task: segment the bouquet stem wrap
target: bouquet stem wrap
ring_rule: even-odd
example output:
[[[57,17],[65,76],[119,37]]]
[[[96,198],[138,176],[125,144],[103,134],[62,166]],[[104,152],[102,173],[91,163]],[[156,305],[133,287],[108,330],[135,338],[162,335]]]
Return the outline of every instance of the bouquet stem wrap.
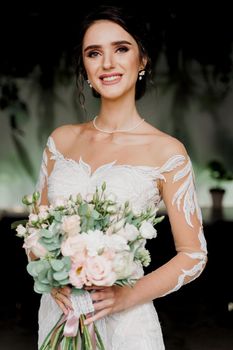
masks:
[[[101,338],[96,326],[93,323],[87,326],[84,325],[84,321],[86,317],[94,312],[94,308],[91,297],[89,292],[85,291],[81,291],[83,292],[77,295],[71,294],[71,297],[70,297],[73,309],[66,315],[63,314],[50,332],[39,349],[41,350],[95,350],[99,349],[104,350],[104,346],[101,340]]]

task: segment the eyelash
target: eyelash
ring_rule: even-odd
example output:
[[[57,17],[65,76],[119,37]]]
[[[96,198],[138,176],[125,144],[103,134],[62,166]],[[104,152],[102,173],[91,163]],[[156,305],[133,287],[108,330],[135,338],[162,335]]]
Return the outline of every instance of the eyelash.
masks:
[[[116,50],[116,52],[124,53],[129,51],[129,48],[125,46],[120,46],[122,47],[118,47]],[[87,56],[91,58],[94,58],[98,56],[99,52],[97,51],[90,51]]]

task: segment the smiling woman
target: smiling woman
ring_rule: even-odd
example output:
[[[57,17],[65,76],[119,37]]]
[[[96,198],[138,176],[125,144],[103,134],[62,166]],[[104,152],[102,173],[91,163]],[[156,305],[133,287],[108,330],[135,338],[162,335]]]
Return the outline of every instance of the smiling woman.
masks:
[[[37,188],[41,194],[41,205],[53,204],[62,198],[66,200],[79,192],[84,198],[89,198],[105,181],[107,198],[114,196],[119,204],[127,202],[136,217],[142,211],[152,208],[157,211],[159,204],[163,200],[168,213],[177,254],[165,264],[145,276],[142,265],[138,265],[131,277],[140,274],[139,280],[132,286],[105,285],[100,287],[95,285],[89,286],[93,303],[89,309],[94,309],[95,313],[88,316],[86,323],[90,326],[95,322],[104,341],[106,350],[129,350],[137,348],[139,350],[163,350],[164,344],[161,329],[157,314],[152,301],[175,291],[199,276],[205,267],[207,253],[202,224],[202,218],[196,195],[193,170],[191,160],[183,144],[177,139],[161,131],[147,122],[138,112],[135,100],[142,97],[146,87],[146,82],[151,73],[149,51],[147,47],[146,30],[139,19],[119,8],[106,6],[99,8],[85,18],[79,44],[76,51],[76,69],[79,91],[83,95],[83,84],[87,81],[95,96],[100,96],[100,109],[98,115],[89,122],[62,126],[53,131],[49,138],[43,154],[42,166]],[[73,297],[78,301],[79,296],[70,296],[70,286],[57,290],[53,288],[50,293],[42,296],[39,314],[39,345],[41,345],[62,314],[69,315],[73,312],[71,301]],[[127,234],[126,226],[130,222],[123,222],[119,231],[107,233],[121,239]],[[87,250],[82,258],[78,255],[74,259],[82,259],[81,271],[85,271],[85,266],[89,254]],[[143,253],[139,246],[136,251],[139,255]],[[74,272],[80,275],[80,268]],[[90,303],[90,297],[86,302]]]
[[[138,52],[138,60],[137,64],[141,64],[141,76],[144,76],[144,79],[135,80],[136,82],[136,100],[142,97],[146,89],[146,82],[151,76],[151,60],[148,51],[150,50],[149,41],[149,35],[146,24],[144,19],[128,13],[124,10],[124,17],[119,12],[115,11],[113,7],[109,6],[104,8],[102,12],[101,21],[97,12],[90,13],[85,19],[82,24],[80,39],[80,43],[76,49],[76,73],[79,90],[82,90],[84,81],[88,79],[89,84],[91,84],[89,79],[87,77],[87,71],[85,66],[85,61],[88,65],[88,57],[93,58],[98,58],[98,62],[104,59],[105,65],[111,65],[113,59],[124,60],[124,55],[126,54],[127,65],[131,62],[127,61],[133,56],[133,53]],[[93,37],[92,34],[95,29],[96,20],[102,24],[102,34],[100,30]],[[95,88],[92,90],[94,97],[100,97],[99,91],[98,93]],[[114,76],[106,76],[105,81],[114,81]],[[122,76],[123,72],[112,72],[117,76]],[[108,23],[105,23],[111,18],[111,31]],[[102,42],[103,35],[104,33],[105,42]],[[93,24],[91,28],[89,24]]]

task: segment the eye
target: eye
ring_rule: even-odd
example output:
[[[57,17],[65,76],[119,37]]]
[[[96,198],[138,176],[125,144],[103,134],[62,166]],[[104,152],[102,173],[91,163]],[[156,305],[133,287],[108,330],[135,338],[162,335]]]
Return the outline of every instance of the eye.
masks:
[[[94,51],[89,51],[87,55],[88,57],[93,58],[97,57],[99,54],[99,53],[100,52],[96,51],[92,50]]]
[[[117,52],[123,53],[129,51],[129,48],[125,46],[121,46],[117,48]]]

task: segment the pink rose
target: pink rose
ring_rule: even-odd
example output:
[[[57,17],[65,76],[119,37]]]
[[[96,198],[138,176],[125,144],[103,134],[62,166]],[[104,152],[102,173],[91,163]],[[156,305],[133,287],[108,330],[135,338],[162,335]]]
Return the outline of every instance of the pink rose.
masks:
[[[39,232],[38,230],[34,230],[34,232],[29,235],[24,241],[23,248],[32,252],[36,257],[41,258],[39,257],[44,257],[46,256],[48,252],[45,247],[40,244],[38,240],[39,240],[40,237]]]
[[[116,280],[116,275],[114,271],[112,269],[112,261],[107,259],[105,258],[107,257],[97,255],[92,257],[87,258],[85,265],[86,274],[88,281],[90,284],[98,286],[111,286]]]

